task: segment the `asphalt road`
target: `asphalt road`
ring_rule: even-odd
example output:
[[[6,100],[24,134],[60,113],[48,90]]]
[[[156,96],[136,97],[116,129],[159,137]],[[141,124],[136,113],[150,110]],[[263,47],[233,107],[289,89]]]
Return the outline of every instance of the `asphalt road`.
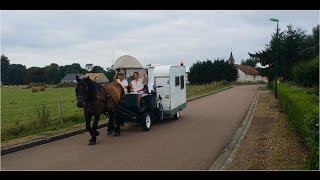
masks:
[[[97,137],[97,144],[93,146],[87,145],[89,138],[89,134],[85,133],[68,138],[10,154],[1,157],[1,169],[4,170],[207,170],[231,140],[246,114],[259,86],[257,85],[247,85],[232,88],[212,95],[188,102],[187,107],[181,113],[181,118],[177,120],[169,118],[157,123],[152,124],[151,130],[146,132],[137,124],[133,123],[128,123],[122,128],[121,137],[108,136],[106,132],[106,128],[100,129],[100,136]]]

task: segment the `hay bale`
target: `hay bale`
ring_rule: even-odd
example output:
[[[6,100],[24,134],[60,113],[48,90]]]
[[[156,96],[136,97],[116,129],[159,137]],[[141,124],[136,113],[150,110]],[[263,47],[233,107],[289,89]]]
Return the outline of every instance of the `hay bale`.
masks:
[[[39,88],[35,86],[32,86],[32,92],[38,92],[39,90]]]
[[[45,91],[45,86],[32,86],[32,92]]]
[[[39,91],[45,91],[45,86],[40,86],[39,89]]]

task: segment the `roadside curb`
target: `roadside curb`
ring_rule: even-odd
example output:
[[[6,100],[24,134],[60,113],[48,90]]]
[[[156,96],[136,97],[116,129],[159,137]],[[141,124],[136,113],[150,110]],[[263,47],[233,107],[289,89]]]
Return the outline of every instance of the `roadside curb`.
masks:
[[[87,132],[88,131],[84,128],[76,130],[74,130],[69,132],[56,135],[48,137],[38,139],[29,141],[24,143],[18,144],[10,147],[4,148],[1,147],[1,156],[12,153],[30,148],[55,141],[63,139],[69,137]],[[214,91],[201,95],[193,97],[187,100],[187,102],[191,101],[207,96],[226,90],[237,86],[238,85],[234,85],[218,90]],[[107,126],[107,123],[103,123],[105,124],[99,124],[97,128],[99,129]]]
[[[208,170],[226,170],[231,163],[233,159],[235,153],[237,149],[238,149],[246,135],[247,132],[251,124],[253,118],[257,103],[258,102],[261,90],[261,86],[259,88],[247,112],[247,113],[240,126],[234,135],[232,139],[232,140],[220,154],[215,160]]]
[[[80,134],[84,133],[88,130],[84,129],[78,129],[80,130],[76,130],[65,133],[60,134],[48,137],[35,140],[27,142],[3,149],[1,147],[1,156],[19,151],[37,146],[55,141],[69,137]],[[99,129],[107,126],[107,123],[103,124],[102,124],[97,127]]]

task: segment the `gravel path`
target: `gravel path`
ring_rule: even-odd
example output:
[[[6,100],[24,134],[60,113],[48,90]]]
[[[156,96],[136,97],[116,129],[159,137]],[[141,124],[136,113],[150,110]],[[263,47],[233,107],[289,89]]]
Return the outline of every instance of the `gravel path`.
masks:
[[[302,144],[300,139],[295,130],[288,121],[286,114],[283,113],[280,105],[271,92],[267,90],[261,90],[260,97],[256,109],[254,117],[245,138],[239,148],[235,152],[233,159],[226,169],[233,170],[279,170],[300,169],[304,169],[304,166],[308,153],[306,149]]]

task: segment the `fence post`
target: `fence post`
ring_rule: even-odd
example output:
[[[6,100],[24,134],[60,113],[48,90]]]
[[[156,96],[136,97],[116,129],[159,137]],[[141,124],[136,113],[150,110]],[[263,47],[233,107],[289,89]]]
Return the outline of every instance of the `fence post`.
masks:
[[[61,106],[60,99],[58,99],[58,106],[60,115],[61,123],[62,124],[63,123],[63,119],[64,119]]]

